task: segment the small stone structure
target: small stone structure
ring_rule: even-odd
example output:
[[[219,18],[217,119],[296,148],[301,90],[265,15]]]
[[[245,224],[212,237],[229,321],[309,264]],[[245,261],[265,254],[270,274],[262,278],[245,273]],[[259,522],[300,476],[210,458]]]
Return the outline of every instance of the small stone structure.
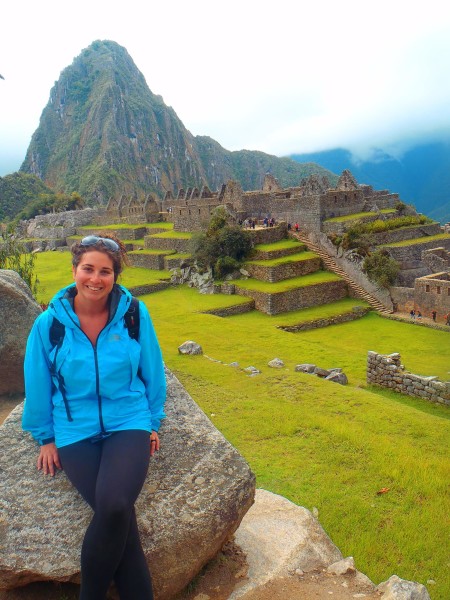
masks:
[[[447,405],[450,405],[450,381],[446,382],[441,382],[437,376],[419,376],[406,371],[401,362],[400,354],[396,353],[385,355],[377,353],[369,350],[367,362],[367,383],[389,388],[395,391],[405,394],[425,399],[429,401]]]

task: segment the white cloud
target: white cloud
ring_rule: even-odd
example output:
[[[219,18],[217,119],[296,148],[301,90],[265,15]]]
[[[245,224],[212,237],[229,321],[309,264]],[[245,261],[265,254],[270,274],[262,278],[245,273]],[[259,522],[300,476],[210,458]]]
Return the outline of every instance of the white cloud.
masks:
[[[378,146],[448,134],[450,102],[450,7],[432,0],[426,4],[403,0],[369,3],[358,0],[327,1],[279,0],[275,3],[264,0],[230,0],[219,9],[209,0],[169,0],[159,3],[78,0],[77,5],[66,5],[53,0],[10,2],[3,10],[0,44],[0,70],[6,81],[0,80],[0,174],[7,172],[5,157],[20,156],[20,164],[55,80],[81,51],[96,39],[111,39],[126,47],[153,92],[162,96],[194,135],[209,135],[227,149],[256,149],[279,155],[345,146],[362,151]]]

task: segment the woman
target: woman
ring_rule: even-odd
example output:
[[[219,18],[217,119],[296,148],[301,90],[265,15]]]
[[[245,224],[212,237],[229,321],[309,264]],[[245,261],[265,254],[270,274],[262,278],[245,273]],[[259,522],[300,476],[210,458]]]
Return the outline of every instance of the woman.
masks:
[[[61,468],[95,512],[85,535],[81,552],[81,581],[80,600],[103,600],[113,579],[122,600],[149,600],[153,598],[150,574],[140,542],[134,509],[134,504],[146,477],[150,457],[160,448],[158,433],[160,422],[164,417],[165,385],[164,369],[160,350],[148,311],[143,303],[139,301],[139,341],[131,337],[125,317],[129,312],[132,297],[129,291],[116,283],[125,263],[125,248],[120,241],[112,236],[99,237],[90,235],[71,246],[74,283],[59,291],[52,300],[48,309],[37,318],[28,339],[25,360],[25,385],[26,397],[22,427],[31,433],[41,446],[36,468],[52,476]],[[56,344],[52,334],[56,324],[59,328],[59,339]]]

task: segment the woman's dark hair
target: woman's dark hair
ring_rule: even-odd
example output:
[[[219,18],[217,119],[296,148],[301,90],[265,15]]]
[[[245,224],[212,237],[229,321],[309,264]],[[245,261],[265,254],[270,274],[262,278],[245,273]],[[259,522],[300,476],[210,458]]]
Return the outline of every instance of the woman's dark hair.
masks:
[[[83,255],[91,251],[98,251],[108,255],[111,259],[113,264],[114,278],[115,283],[123,270],[129,263],[126,253],[126,249],[122,241],[117,238],[115,234],[108,232],[100,232],[77,241],[71,246],[72,260],[72,265],[77,268]],[[117,250],[113,249],[106,243],[102,240],[112,240],[117,246]],[[89,244],[83,244],[84,240],[89,240]]]

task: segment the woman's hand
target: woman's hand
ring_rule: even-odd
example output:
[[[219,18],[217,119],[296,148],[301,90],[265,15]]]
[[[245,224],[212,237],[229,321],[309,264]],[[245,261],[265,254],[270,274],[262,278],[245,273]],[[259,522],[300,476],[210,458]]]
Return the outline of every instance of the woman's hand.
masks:
[[[153,456],[156,451],[159,451],[160,447],[160,442],[158,434],[154,431],[152,431],[150,438],[150,456]]]
[[[39,455],[37,461],[37,470],[43,470],[45,475],[49,474],[53,477],[56,473],[56,469],[62,469],[59,457],[58,451],[54,443],[50,443],[45,445],[41,446]]]

